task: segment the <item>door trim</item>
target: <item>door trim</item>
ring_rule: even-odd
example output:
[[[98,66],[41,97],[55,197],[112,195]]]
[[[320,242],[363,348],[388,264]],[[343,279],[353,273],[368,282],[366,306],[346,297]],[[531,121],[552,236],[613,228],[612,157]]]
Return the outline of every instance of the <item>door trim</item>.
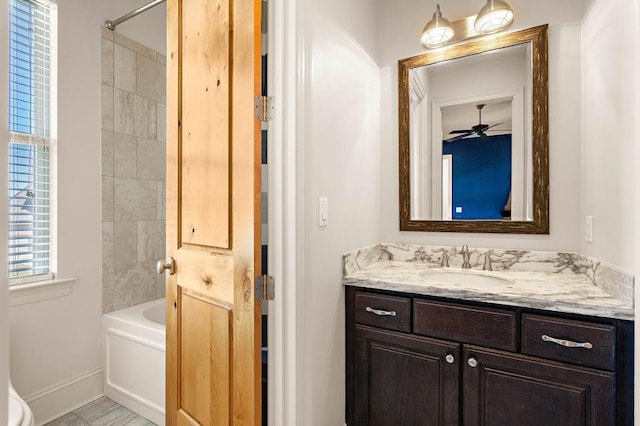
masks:
[[[305,221],[304,172],[304,146],[306,138],[306,98],[309,88],[308,43],[307,30],[308,0],[269,0],[268,11],[269,36],[268,41],[268,78],[269,96],[275,96],[276,104],[274,120],[269,123],[268,142],[269,173],[268,180],[268,232],[269,236],[268,259],[268,270],[276,279],[276,299],[269,302],[268,341],[268,425],[294,426],[304,424],[305,400],[304,372],[305,349],[304,338],[305,324],[299,312],[305,312],[305,255],[306,239],[304,233]]]

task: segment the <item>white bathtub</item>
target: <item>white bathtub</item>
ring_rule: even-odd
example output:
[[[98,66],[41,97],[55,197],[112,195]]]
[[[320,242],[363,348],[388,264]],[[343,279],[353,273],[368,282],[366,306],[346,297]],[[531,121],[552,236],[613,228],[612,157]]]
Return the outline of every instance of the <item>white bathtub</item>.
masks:
[[[104,394],[111,399],[161,426],[165,426],[165,356],[166,352],[165,309],[165,299],[160,299],[102,315],[104,382]]]

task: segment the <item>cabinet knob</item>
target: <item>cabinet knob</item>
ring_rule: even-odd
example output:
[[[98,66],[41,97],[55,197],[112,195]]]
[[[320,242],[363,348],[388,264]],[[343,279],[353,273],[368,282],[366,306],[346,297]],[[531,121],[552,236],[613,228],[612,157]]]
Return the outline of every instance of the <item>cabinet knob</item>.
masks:
[[[467,362],[469,366],[473,368],[477,367],[478,363],[476,359],[472,357],[470,358],[469,358]]]
[[[455,361],[455,357],[451,354],[447,354],[445,358],[445,361],[450,364],[453,364]]]

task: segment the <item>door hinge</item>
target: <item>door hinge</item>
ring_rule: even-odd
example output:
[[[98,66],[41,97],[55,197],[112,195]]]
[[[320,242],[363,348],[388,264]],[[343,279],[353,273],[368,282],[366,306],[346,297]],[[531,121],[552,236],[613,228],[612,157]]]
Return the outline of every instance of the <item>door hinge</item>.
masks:
[[[273,119],[274,115],[274,98],[271,96],[255,96],[255,117],[259,120],[263,122],[267,122]]]
[[[261,275],[256,278],[255,283],[256,288],[255,293],[256,300],[260,301],[265,300],[275,300],[275,281],[274,277],[266,275]]]

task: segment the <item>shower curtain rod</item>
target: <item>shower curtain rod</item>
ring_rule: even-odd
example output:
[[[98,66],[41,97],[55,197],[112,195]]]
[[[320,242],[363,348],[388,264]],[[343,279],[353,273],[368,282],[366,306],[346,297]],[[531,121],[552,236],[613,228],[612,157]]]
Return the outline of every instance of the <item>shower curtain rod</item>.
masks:
[[[105,21],[104,25],[108,30],[114,31],[117,25],[118,25],[144,12],[160,4],[165,2],[167,0],[155,0],[133,11],[128,13],[121,17],[113,21],[109,20]]]

